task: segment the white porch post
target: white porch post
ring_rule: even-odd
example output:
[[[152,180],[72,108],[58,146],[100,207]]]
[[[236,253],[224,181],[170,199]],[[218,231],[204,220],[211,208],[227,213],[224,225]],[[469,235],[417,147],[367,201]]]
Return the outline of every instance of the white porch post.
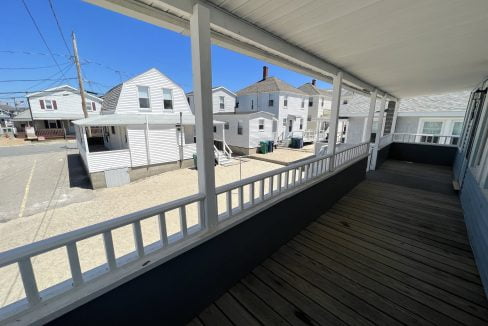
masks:
[[[370,100],[370,104],[368,116],[366,120],[365,129],[364,127],[363,133],[362,142],[369,142],[371,137],[372,127],[374,116],[376,105],[377,94],[377,90],[376,89],[371,93]]]
[[[371,170],[375,170],[377,161],[377,155],[378,157],[380,139],[383,135],[383,126],[384,114],[386,103],[386,97],[384,94],[381,101],[379,116],[378,119],[378,128],[375,139],[375,144],[374,151],[372,157],[372,161],[370,166]]]
[[[343,74],[340,70],[337,75],[333,79],[333,87],[331,107],[331,114],[330,119],[329,132],[327,146],[327,154],[334,155],[336,151],[337,133],[339,113],[341,92],[342,84],[342,78]],[[332,159],[330,169],[333,170],[334,168],[333,163],[335,159]]]
[[[390,130],[390,134],[394,134],[395,132],[395,131],[397,120],[398,115],[400,106],[400,100],[396,100],[395,103],[394,111],[391,128]]]
[[[199,3],[196,3],[193,7],[193,12],[190,22],[190,28],[191,42],[194,97],[197,150],[197,162],[199,191],[205,195],[203,211],[205,216],[201,216],[201,222],[206,224],[209,227],[214,227],[218,224],[217,213],[217,201],[215,187],[214,152],[213,145],[213,122],[212,101],[211,51],[210,26],[209,9]]]

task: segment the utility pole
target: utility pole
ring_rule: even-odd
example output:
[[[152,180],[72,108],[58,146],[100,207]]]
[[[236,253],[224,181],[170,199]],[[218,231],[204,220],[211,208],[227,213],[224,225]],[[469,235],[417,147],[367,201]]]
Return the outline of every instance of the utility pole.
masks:
[[[88,118],[88,113],[86,107],[86,101],[84,88],[81,69],[79,61],[77,45],[75,33],[73,31],[72,33],[72,38],[74,57],[75,63],[77,70],[77,75],[79,84],[79,88],[81,99],[82,108],[84,115],[85,118]],[[89,126],[87,129],[87,136],[91,138],[91,129]]]

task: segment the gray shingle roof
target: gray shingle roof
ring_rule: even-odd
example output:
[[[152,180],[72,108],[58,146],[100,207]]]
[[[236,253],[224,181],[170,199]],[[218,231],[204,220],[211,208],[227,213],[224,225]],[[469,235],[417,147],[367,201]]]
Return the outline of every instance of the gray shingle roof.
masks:
[[[287,83],[275,77],[269,77],[264,80],[255,83],[237,92],[236,95],[239,96],[257,93],[265,93],[282,91],[285,92],[294,93],[300,95],[308,95],[302,91],[303,90],[298,89]]]
[[[469,90],[451,93],[422,96],[411,98],[407,98],[401,99],[399,113],[410,112],[430,112],[434,113],[441,112],[454,112],[465,111],[466,109],[470,94]],[[340,115],[342,116],[357,115],[362,115],[366,116],[369,110],[370,98],[360,94],[356,94],[348,99],[345,105],[341,100]],[[376,104],[376,111],[378,111],[381,101],[377,99]]]
[[[320,89],[312,84],[313,83],[306,83],[301,86],[297,88],[301,90],[305,93],[309,95],[319,95],[330,96],[331,94],[332,93],[328,90]]]
[[[115,110],[118,102],[123,84],[122,82],[111,89],[104,95],[103,100],[102,107],[102,111],[111,111]]]

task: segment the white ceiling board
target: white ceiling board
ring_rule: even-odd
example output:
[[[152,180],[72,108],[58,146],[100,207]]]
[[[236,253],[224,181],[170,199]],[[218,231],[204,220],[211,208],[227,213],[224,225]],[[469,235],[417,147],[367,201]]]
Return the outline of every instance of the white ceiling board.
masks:
[[[282,62],[285,67],[294,66],[327,77],[339,70],[345,71],[345,81],[353,85],[370,90],[375,87],[399,97],[405,97],[472,88],[488,75],[488,0],[305,0],[301,1],[281,0],[213,0],[206,2],[211,9],[212,29],[224,37],[216,37],[217,44],[239,51],[239,42],[243,44],[243,53],[263,59],[263,52],[269,52],[269,57],[277,59],[272,62]],[[153,7],[148,9],[187,19],[191,13],[192,0],[130,0],[123,3],[144,3]],[[141,19],[145,15],[137,15],[113,0],[86,0],[103,6],[109,3],[112,9]],[[154,23],[154,17],[145,20]],[[255,56],[251,47],[257,48]],[[186,27],[180,24],[176,30]]]

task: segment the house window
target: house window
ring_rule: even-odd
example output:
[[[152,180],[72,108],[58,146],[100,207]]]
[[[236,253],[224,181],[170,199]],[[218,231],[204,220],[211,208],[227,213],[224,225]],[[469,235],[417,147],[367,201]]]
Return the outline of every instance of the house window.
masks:
[[[323,107],[325,104],[325,100],[322,96],[321,100],[322,102],[321,106]]]
[[[111,133],[115,135],[116,133],[115,127],[113,126],[111,126]]]
[[[239,102],[237,101],[236,100],[235,108],[238,108],[239,106]]]
[[[48,110],[53,110],[53,104],[52,102],[54,101],[50,100],[46,100],[44,101],[45,105],[45,109]]]
[[[95,103],[93,102],[89,102],[88,100],[85,104],[86,111],[90,112],[95,111],[96,111],[95,107]]]
[[[254,100],[251,100],[251,110],[255,109],[254,108]]]
[[[305,99],[303,98],[302,97],[301,108],[304,108],[305,106]]]
[[[283,120],[283,126],[286,126],[286,122],[287,120],[285,117]]]
[[[299,129],[302,130],[303,128],[303,119],[299,119]]]
[[[224,110],[225,108],[225,101],[224,103],[225,99],[224,96],[219,96],[219,106],[220,110]]]
[[[243,133],[243,122],[239,120],[237,124],[237,133],[238,135],[242,135]]]
[[[224,127],[225,130],[229,130],[230,126],[229,122],[225,122]]]
[[[442,130],[443,122],[441,121],[425,121],[422,128],[422,134],[433,135],[431,136],[422,136],[421,138],[421,142],[438,143],[439,141],[439,137],[435,135],[440,135]]]
[[[163,90],[164,110],[173,110],[173,99],[172,90],[170,89],[163,88]]]
[[[272,95],[270,94],[269,93],[268,104],[269,107],[273,107],[274,105],[274,100],[272,99]]]
[[[287,94],[284,98],[284,107],[287,108],[288,104],[288,98]]]
[[[259,119],[259,131],[264,131],[264,119]]]
[[[308,115],[307,120],[310,121],[312,120],[312,116],[310,115]]]
[[[149,87],[143,86],[137,86],[139,99],[139,104],[140,108],[145,109],[146,109],[150,108],[149,91]]]
[[[213,132],[216,133],[217,132],[217,128],[214,124],[213,126]]]
[[[309,97],[309,107],[313,106],[313,97]]]

